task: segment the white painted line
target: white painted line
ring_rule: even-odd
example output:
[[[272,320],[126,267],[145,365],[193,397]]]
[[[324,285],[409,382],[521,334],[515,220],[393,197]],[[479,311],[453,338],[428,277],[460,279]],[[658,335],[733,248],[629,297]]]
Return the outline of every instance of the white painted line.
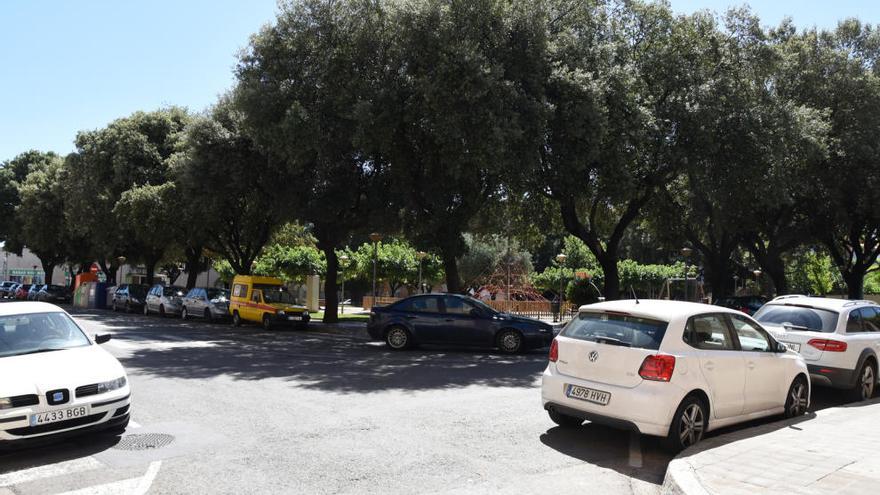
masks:
[[[161,466],[161,461],[154,461],[149,466],[147,472],[141,480],[133,494],[134,495],[144,495],[148,492],[158,473]]]
[[[128,426],[132,428],[140,428],[143,426],[138,423],[132,420],[129,420]]]
[[[636,468],[642,468],[643,465],[641,448],[640,443],[640,434],[635,432],[630,432],[629,451],[629,466]]]
[[[34,467],[0,475],[0,487],[11,486],[35,480],[65,475],[97,469],[103,468],[104,464],[91,457],[86,457],[79,459],[72,460],[49,465]]]

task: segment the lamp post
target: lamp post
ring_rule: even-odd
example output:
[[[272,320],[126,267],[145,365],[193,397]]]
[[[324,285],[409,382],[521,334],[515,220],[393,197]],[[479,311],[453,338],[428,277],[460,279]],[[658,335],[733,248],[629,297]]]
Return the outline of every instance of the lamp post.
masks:
[[[419,261],[418,277],[418,281],[419,293],[424,293],[424,289],[422,281],[422,266],[424,258],[427,256],[427,253],[423,251],[419,251],[415,254]]]
[[[758,292],[758,296],[761,292],[760,281],[760,277],[762,273],[761,269],[757,269],[752,272],[755,276],[756,287]]]
[[[560,322],[562,319],[562,312],[564,296],[564,286],[565,282],[564,267],[564,263],[567,257],[564,253],[561,253],[556,256],[556,260],[560,268],[560,284],[559,301],[558,318]]]
[[[342,278],[341,285],[341,304],[340,302],[341,310],[341,314],[344,314],[345,296],[344,286],[345,282],[345,269],[350,258],[344,254],[339,257]]]
[[[688,262],[689,258],[692,253],[692,249],[688,247],[682,247],[680,252],[684,259],[685,268],[684,271],[684,300],[688,302]]]
[[[382,234],[374,232],[369,235],[370,240],[373,244],[373,278],[372,283],[373,303],[371,304],[375,305],[377,296],[377,287],[376,283],[377,275],[378,249],[378,244],[383,238]]]
[[[122,267],[125,262],[127,258],[124,256],[118,256],[117,258],[118,266],[116,276],[116,285],[119,285],[121,276],[121,273]]]
[[[736,295],[738,288],[738,283],[739,277],[738,275],[734,275],[733,277],[734,283],[734,295]]]

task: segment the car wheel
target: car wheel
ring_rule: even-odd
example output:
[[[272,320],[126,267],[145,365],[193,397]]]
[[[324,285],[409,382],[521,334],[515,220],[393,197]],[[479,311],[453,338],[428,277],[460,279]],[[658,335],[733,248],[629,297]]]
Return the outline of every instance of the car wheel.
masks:
[[[263,318],[262,319],[262,325],[265,330],[272,330],[272,325],[271,316],[268,314],[264,314]]]
[[[550,419],[556,424],[561,427],[566,428],[572,428],[580,426],[583,422],[583,420],[579,418],[561,413],[558,412],[551,408],[548,412]]]
[[[798,376],[792,383],[789,389],[785,404],[785,418],[792,418],[800,416],[806,413],[807,407],[809,400],[809,391],[806,379],[802,376]]]
[[[866,361],[863,365],[859,372],[855,387],[850,393],[851,400],[856,401],[863,401],[872,398],[874,393],[877,374],[876,369],[872,361]]]
[[[213,317],[211,312],[210,309],[205,309],[205,311],[204,316],[205,320],[210,322],[213,321]]]
[[[394,326],[387,331],[385,338],[386,343],[392,350],[403,350],[409,348],[412,343],[412,339],[408,330],[399,326]]]
[[[187,308],[184,305],[181,310],[181,319],[183,320],[187,320],[188,318]]]
[[[112,303],[112,310],[113,312],[117,312],[118,310],[117,305],[115,299]]]
[[[697,443],[703,438],[707,425],[707,408],[703,401],[695,396],[689,396],[684,399],[674,415],[667,440],[667,445],[670,450],[678,452]]]
[[[237,310],[233,312],[232,320],[233,326],[237,327],[241,326],[241,319],[239,314]]]
[[[166,315],[164,305],[161,305],[160,303],[159,309],[159,313],[158,311],[159,316],[164,318]]]
[[[522,349],[523,343],[522,335],[517,330],[505,330],[500,332],[496,338],[496,345],[504,354],[513,354],[518,353]]]

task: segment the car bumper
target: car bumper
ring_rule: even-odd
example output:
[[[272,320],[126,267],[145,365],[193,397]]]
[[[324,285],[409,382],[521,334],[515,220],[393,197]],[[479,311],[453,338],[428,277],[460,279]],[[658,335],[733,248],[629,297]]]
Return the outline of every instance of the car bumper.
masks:
[[[130,391],[127,386],[122,394],[116,391],[98,396],[90,396],[86,399],[77,399],[62,405],[50,406],[43,404],[28,407],[6,410],[0,416],[0,445],[5,446],[11,442],[18,443],[50,437],[55,437],[110,428],[125,423],[131,412],[131,402]],[[34,414],[75,407],[84,405],[89,407],[88,414],[84,417],[36,426],[30,426],[30,418]]]
[[[554,337],[552,331],[548,331],[547,333],[527,334],[524,337],[524,343],[526,348],[532,349],[545,347],[550,345]]]
[[[272,316],[272,324],[276,326],[300,326],[307,325],[310,321],[311,318],[309,314],[304,314],[300,317],[298,317],[298,314],[287,314],[283,316],[277,315]],[[291,319],[292,316],[295,319]]]
[[[807,366],[809,372],[812,385],[828,387],[840,389],[850,389],[855,385],[856,371],[854,370],[809,364]]]
[[[635,387],[629,388],[610,385],[558,374],[555,363],[550,363],[544,373],[542,379],[542,402],[545,409],[555,409],[561,413],[591,421],[654,436],[667,436],[674,412],[686,393],[674,383],[643,381]],[[594,389],[610,393],[611,397],[607,406],[570,398],[565,395],[565,389],[568,384]]]

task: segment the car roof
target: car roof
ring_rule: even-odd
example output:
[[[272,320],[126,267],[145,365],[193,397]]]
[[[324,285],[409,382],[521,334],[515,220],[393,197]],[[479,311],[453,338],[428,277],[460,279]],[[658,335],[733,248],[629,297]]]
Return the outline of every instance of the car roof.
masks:
[[[821,309],[838,310],[848,307],[878,306],[876,302],[865,300],[853,300],[832,298],[791,295],[789,296],[780,296],[768,302],[767,305],[790,305],[801,306],[805,305]]]
[[[0,304],[0,316],[8,316],[26,314],[44,313],[51,312],[65,312],[60,308],[52,304],[41,302],[31,302],[21,301],[19,302],[11,302]]]
[[[581,306],[578,311],[586,312],[607,311],[624,312],[632,315],[668,321],[673,319],[708,313],[726,313],[742,315],[742,312],[720,306],[683,301],[646,299],[629,299],[603,302]]]

